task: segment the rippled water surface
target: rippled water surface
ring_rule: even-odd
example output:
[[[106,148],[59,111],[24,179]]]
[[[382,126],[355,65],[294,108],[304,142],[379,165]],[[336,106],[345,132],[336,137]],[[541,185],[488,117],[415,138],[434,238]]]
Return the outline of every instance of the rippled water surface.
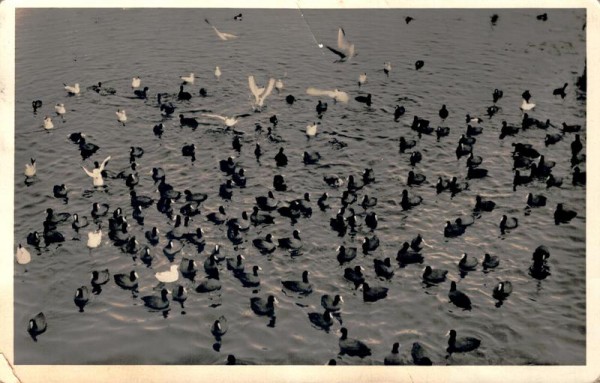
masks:
[[[243,10],[243,21],[233,21],[236,10],[168,9],[17,9],[16,18],[15,243],[25,243],[28,232],[42,231],[46,208],[89,217],[93,202],[106,203],[132,217],[128,186],[121,179],[106,179],[106,189],[95,190],[82,168],[111,155],[107,170],[117,173],[129,166],[129,146],[142,146],[146,153],[138,161],[139,193],[159,198],[150,171],[161,165],[174,189],[200,191],[209,195],[187,230],[203,227],[208,247],[201,253],[187,242],[173,264],[184,256],[196,259],[200,268],[215,243],[227,257],[243,253],[247,267],[260,265],[260,288],[246,288],[221,264],[222,289],[216,294],[194,293],[195,281],[179,279],[190,291],[184,308],[174,301],[166,314],[146,309],[140,297],[157,293],[154,272],[167,269],[170,261],[161,253],[173,224],[155,206],[145,210],[144,226],[129,218],[130,232],[145,246],[144,232],[157,225],[162,234],[159,245],[151,247],[154,260],[150,266],[124,252],[107,237],[107,219],[102,219],[104,236],[100,247],[91,251],[86,246],[87,233],[95,224],[76,233],[68,223],[59,227],[67,242],[36,249],[29,246],[34,260],[26,266],[15,264],[15,356],[18,364],[220,364],[229,354],[261,364],[323,364],[335,357],[342,364],[381,364],[395,342],[401,343],[400,353],[409,359],[411,343],[419,341],[435,364],[585,364],[585,187],[571,185],[570,145],[575,135],[569,132],[557,145],[543,146],[546,133],[558,133],[561,122],[584,125],[581,135],[585,143],[586,104],[574,85],[585,64],[585,10],[550,10],[546,22],[535,19],[542,10],[303,10]],[[335,257],[338,245],[359,247],[370,230],[363,224],[364,208],[353,205],[361,224],[356,233],[339,237],[328,224],[340,206],[341,189],[330,188],[323,180],[323,175],[359,176],[365,168],[373,168],[376,181],[357,192],[360,200],[365,193],[377,199],[379,249],[340,267]],[[223,203],[230,218],[251,210],[257,196],[267,194],[274,174],[284,174],[289,190],[274,195],[285,202],[311,193],[313,216],[294,223],[275,212],[276,225],[252,227],[236,249],[227,238],[225,226],[212,225],[205,217]],[[452,198],[448,192],[437,195],[434,186],[437,176],[466,178],[465,158],[457,159],[454,152],[460,135],[466,132],[465,114],[485,117],[473,152],[483,157],[489,177],[469,181],[469,189]],[[556,165],[552,173],[565,179],[562,187],[547,189],[541,180],[512,192],[512,144],[516,142],[530,143]],[[425,184],[407,189],[424,200],[420,206],[404,212],[399,204],[410,166],[408,154],[398,152],[399,136],[417,140],[424,160],[413,169],[428,176]],[[196,130],[180,127],[177,118],[162,118],[154,96],[159,92],[177,94],[181,75],[195,72],[196,83],[185,88],[195,96],[188,102],[174,102],[179,112],[203,122]],[[318,119],[314,109],[319,98],[304,93],[308,86],[345,90],[352,98],[348,104],[329,102],[316,138],[306,140],[305,125]],[[521,93],[528,88],[537,106],[531,116],[554,123],[547,131],[533,128],[499,141],[501,121],[521,126]],[[298,228],[304,245],[301,256],[292,257],[280,248],[270,256],[259,255],[251,240],[272,233],[276,239],[289,236]],[[476,194],[495,200],[496,210],[479,215],[463,236],[448,239],[442,234],[445,221],[472,214]],[[323,294],[341,294],[345,302],[339,318],[327,333],[311,325],[307,313],[321,312],[320,299]],[[372,303],[363,302],[362,293],[342,277],[344,268],[362,264],[369,284],[389,287],[388,298]],[[226,179],[217,162],[230,156],[246,169],[247,188],[234,188],[232,201],[222,201],[217,192]],[[270,77],[283,79],[285,88],[268,96],[263,113],[252,113],[247,78],[251,73],[262,87]],[[77,287],[90,285],[90,271],[108,268],[112,278],[80,313],[72,300]],[[394,258],[402,243],[419,233],[424,237],[424,264],[400,267]],[[337,356],[340,327],[370,346],[373,355],[366,358]],[[338,26],[342,26],[359,55],[344,63],[334,63],[336,56],[316,43],[335,46]],[[481,339],[481,346],[475,352],[446,356],[448,330]],[[239,154],[232,149],[233,131],[224,131],[219,121],[199,116],[204,111],[227,115],[251,113],[236,125],[243,146]],[[550,248],[550,276],[542,281],[528,274],[534,248],[542,244]],[[425,134],[420,140],[410,126],[414,115],[451,128],[448,138]],[[249,298],[270,294],[277,296],[276,321],[253,314]],[[306,269],[314,291],[305,298],[282,289],[281,280],[298,279]],[[72,132],[82,132],[101,150],[83,161],[76,146],[66,138]],[[448,301],[450,279],[469,295],[474,305],[471,311],[460,310]],[[424,265],[449,269],[447,282],[426,287],[420,279]],[[140,278],[138,292],[124,291],[113,282],[112,275],[136,270]],[[28,320],[42,310],[48,319],[48,330],[34,341],[26,331]],[[396,273],[389,281],[376,277],[372,259],[390,257]],[[555,225],[552,212],[561,201],[579,213],[569,224]],[[229,329],[216,352],[210,326],[222,314],[228,319]],[[491,294],[498,281],[511,280],[514,292],[499,306]],[[477,269],[461,276],[456,264],[463,252],[480,259]],[[274,131],[285,143],[269,142],[265,131],[255,133],[255,122],[266,128],[275,113],[280,121]],[[499,113],[489,120],[484,114],[496,87],[503,90]],[[136,74],[151,94],[147,101],[134,99],[130,84]],[[546,194],[547,206],[526,211],[527,192]],[[519,227],[501,236],[498,224],[503,214],[519,218]],[[484,274],[480,263],[485,252],[501,257],[500,267]],[[24,182],[23,168],[31,156],[37,158],[37,175],[32,184]],[[221,30],[239,35],[238,39],[222,42],[204,21],[206,17]],[[64,183],[71,190],[67,204],[52,196],[53,185]],[[99,82],[116,89],[116,95],[102,96],[84,88]],[[304,150],[318,151],[323,157],[318,165],[303,165]],[[280,146],[284,146],[290,163],[278,170],[273,159]],[[78,97],[68,97],[62,85],[78,82],[84,89]],[[328,191],[332,208],[324,212],[316,206],[317,197]],[[181,146],[196,143],[196,162],[181,156]],[[374,103],[370,108],[355,101],[354,97],[371,92]],[[54,115],[53,104],[64,102],[67,109],[64,121]],[[120,107],[128,112],[127,126],[117,124],[115,113]],[[52,115],[55,128],[48,133],[41,127],[44,115]],[[404,105],[407,113],[396,123],[393,119],[394,105]],[[569,83],[565,100],[551,93],[565,82]],[[259,163],[253,154],[255,142],[260,142],[265,152]],[[166,129],[161,139],[155,136],[151,128],[161,121]],[[451,116],[441,123],[437,111],[445,103]],[[33,115],[30,101],[43,99],[43,107]],[[368,82],[359,90],[356,79],[366,71]],[[393,64],[389,78],[381,71],[386,60]],[[218,82],[212,73],[217,64],[224,73]],[[348,145],[340,150],[329,143],[334,138]],[[298,99],[291,107],[284,100],[289,93]],[[489,23],[492,13],[500,15],[496,27]],[[208,90],[207,98],[197,96],[201,86]],[[424,60],[424,67],[416,72],[415,60]],[[409,25],[403,20],[407,14],[415,18]]]

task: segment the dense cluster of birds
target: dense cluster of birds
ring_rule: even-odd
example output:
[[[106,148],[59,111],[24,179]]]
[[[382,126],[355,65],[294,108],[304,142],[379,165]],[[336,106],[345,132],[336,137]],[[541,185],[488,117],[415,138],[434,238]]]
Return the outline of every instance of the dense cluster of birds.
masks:
[[[339,237],[365,235],[360,248],[340,245],[335,254],[325,255],[338,264],[351,289],[362,292],[357,296],[365,302],[378,302],[397,292],[366,278],[359,254],[369,255],[379,247],[377,206],[379,200],[370,190],[378,178],[372,168],[365,168],[360,176],[328,174],[322,176],[323,193],[316,197],[306,193],[293,200],[287,196],[287,182],[280,173],[273,177],[271,191],[255,198],[255,206],[238,217],[229,216],[228,209],[238,188],[246,187],[246,172],[233,155],[220,159],[217,167],[226,176],[217,193],[222,202],[218,210],[205,214],[201,204],[209,198],[209,193],[175,189],[168,181],[168,175],[161,166],[153,167],[151,176],[158,193],[158,198],[137,188],[140,178],[150,176],[137,171],[144,157],[144,148],[134,146],[129,148],[130,166],[119,172],[109,170],[111,156],[96,160],[92,169],[82,166],[82,177],[88,175],[94,188],[106,189],[114,182],[124,182],[129,191],[130,205],[117,207],[95,201],[88,216],[81,212],[57,212],[47,207],[41,230],[29,233],[25,242],[32,248],[52,248],[67,240],[63,228],[68,225],[76,232],[86,232],[89,251],[110,243],[150,266],[157,257],[166,257],[172,265],[168,269],[155,272],[155,281],[141,280],[135,270],[121,274],[112,274],[108,269],[92,270],[90,284],[75,288],[74,305],[82,312],[111,280],[122,289],[136,291],[141,284],[156,284],[158,293],[139,298],[150,311],[167,312],[174,301],[184,305],[190,287],[198,294],[219,294],[224,273],[228,273],[253,291],[247,305],[256,315],[270,317],[270,326],[275,324],[277,298],[273,295],[262,296],[257,294],[261,281],[261,267],[248,262],[243,254],[226,258],[218,244],[208,250],[202,259],[207,240],[200,225],[211,224],[222,226],[227,236],[218,241],[230,241],[237,251],[245,243],[252,243],[245,252],[270,256],[282,250],[292,257],[303,255],[303,240],[298,229],[293,230],[289,237],[253,236],[256,227],[268,227],[282,220],[293,225],[300,220],[310,219],[316,209],[330,214],[329,228]],[[501,140],[532,128],[547,132],[544,141],[536,144],[513,142],[512,162],[514,166],[513,191],[536,182],[543,182],[549,190],[568,182],[575,186],[585,186],[587,173],[581,169],[585,157],[580,125],[557,124],[531,116],[536,106],[530,90],[523,90],[521,103],[522,119],[519,123],[495,122],[496,128],[488,128]],[[418,149],[422,135],[435,135],[439,141],[450,134],[450,128],[441,126],[453,111],[450,105],[441,105],[439,110],[440,126],[414,115],[410,127],[420,139],[399,136],[399,161],[409,161],[411,169],[406,177],[406,187],[397,195],[403,211],[418,210],[423,200],[417,193],[418,187],[432,177],[418,172],[418,165],[426,156]],[[477,189],[477,180],[490,176],[477,152],[477,136],[483,134],[482,118],[466,114],[464,131],[456,145],[456,158],[465,161],[465,173],[450,178],[436,177],[435,192],[456,194]],[[424,263],[421,283],[431,287],[447,282],[448,271],[427,264],[426,239],[419,234],[399,245],[396,258],[371,259],[375,274],[382,280],[391,280],[398,269]],[[206,97],[208,90],[202,87],[195,96],[187,91],[197,81],[194,72],[180,76],[179,93],[157,93],[156,109],[163,122],[174,117],[178,108],[196,97]],[[319,298],[323,311],[308,313],[308,319],[316,329],[328,332],[336,320],[341,324],[344,311],[342,292],[332,292]],[[440,230],[447,239],[462,236],[475,221],[498,206],[494,200],[476,195],[472,215],[447,222]],[[278,152],[266,159],[266,150],[256,141],[253,152],[257,161],[274,161],[278,169],[285,168],[292,159],[286,156],[284,141],[277,133],[278,118],[273,114],[266,135],[270,146]],[[535,147],[554,145],[561,140],[571,140],[570,181],[553,173],[556,162],[546,158]],[[412,343],[410,361],[399,356],[400,343],[394,342],[389,354],[380,358],[386,364],[405,364],[430,365],[434,363],[421,343]],[[378,101],[371,93],[354,97],[339,89],[326,90],[308,86],[306,95],[332,98],[334,106],[355,101],[369,108]],[[254,112],[262,112],[272,91],[283,92],[283,80],[272,78],[261,88],[251,74],[248,81]],[[251,113],[228,116],[204,112],[200,117],[219,121],[225,132],[233,133],[232,148],[241,155],[243,133],[235,130],[241,120],[258,114]],[[372,355],[368,343],[349,337],[351,329],[340,327],[339,354],[362,358]],[[487,253],[480,259],[464,252],[455,265],[464,275],[481,265],[485,271],[498,267],[503,259]],[[533,249],[529,275],[540,280],[550,276],[550,249],[541,245]],[[302,270],[297,279],[281,280],[281,288],[288,293],[307,297],[315,290],[307,270]],[[455,330],[449,329],[446,353],[470,352],[480,347],[481,339],[458,335]],[[118,91],[99,82],[83,91],[78,84],[64,86],[64,91],[71,97],[114,96]],[[359,52],[339,27],[336,47],[326,46],[342,63],[353,59]],[[78,149],[83,160],[95,156],[100,148],[80,132],[72,132],[68,138]],[[472,310],[472,302],[467,291],[460,289],[456,281],[449,281],[448,302],[464,310]],[[306,125],[306,138],[315,140],[328,109],[327,103],[319,99],[315,107],[317,121]],[[554,222],[558,225],[568,223],[579,214],[561,201],[555,201]],[[34,340],[49,327],[46,316],[41,312],[30,319],[27,329]],[[491,292],[499,308],[512,292],[511,280],[498,282]],[[502,110],[503,90],[494,89],[490,91],[492,104],[484,112],[489,121]],[[148,101],[151,86],[142,86],[143,79],[135,75],[131,82],[131,97]],[[38,172],[46,173],[44,163],[39,169],[35,158],[31,158],[24,171],[26,185],[34,185]],[[145,222],[146,209],[157,209],[172,228],[163,234],[157,222]],[[230,324],[224,315],[211,325],[211,332],[218,343],[226,334]],[[497,228],[502,235],[519,228],[519,218],[503,215]],[[17,239],[16,263],[24,265],[33,260],[23,240]],[[529,210],[551,203],[546,195],[528,193],[526,203]],[[68,204],[71,186],[56,184],[52,195]],[[200,123],[197,118],[177,114],[181,128],[197,129]],[[181,147],[181,156],[195,162],[196,144],[187,143]],[[307,166],[320,163],[321,153],[304,151],[302,160]],[[205,19],[220,40],[227,41],[239,36],[221,31]],[[389,120],[399,122],[406,114],[405,106],[397,105]],[[551,91],[553,95],[564,99],[569,92],[569,82]],[[66,106],[61,103],[54,105],[55,115],[65,122]],[[128,122],[126,110],[115,111],[117,123],[125,126]],[[575,85],[581,95],[586,89],[585,69]],[[161,121],[151,129],[158,140],[167,128]],[[358,88],[363,89],[368,83],[367,72],[358,74]],[[42,127],[48,131],[54,129],[53,117],[45,116]],[[252,363],[229,354],[226,364]],[[42,99],[31,102],[34,114],[43,108]],[[392,71],[391,62],[385,62],[382,70],[388,78]],[[213,74],[218,81],[224,74],[217,65]],[[417,60],[414,65],[416,72],[424,67],[425,61]],[[284,100],[291,105],[297,98],[290,94]],[[263,126],[256,123],[256,134],[264,134]],[[133,219],[141,226],[141,232],[130,223]],[[335,140],[331,145],[344,147],[344,142]],[[498,15],[492,15],[491,24],[498,23]],[[536,18],[545,22],[548,15],[542,14]],[[165,242],[158,256],[154,250]],[[406,24],[414,21],[413,17],[405,17]],[[242,21],[241,13],[233,18]]]

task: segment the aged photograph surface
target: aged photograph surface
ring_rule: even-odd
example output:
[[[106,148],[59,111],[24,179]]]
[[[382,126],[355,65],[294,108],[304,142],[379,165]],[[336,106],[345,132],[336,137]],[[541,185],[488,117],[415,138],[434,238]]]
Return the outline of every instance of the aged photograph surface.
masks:
[[[15,13],[14,360],[16,365],[203,365],[236,364],[281,365],[586,365],[586,9],[153,9],[17,8]]]

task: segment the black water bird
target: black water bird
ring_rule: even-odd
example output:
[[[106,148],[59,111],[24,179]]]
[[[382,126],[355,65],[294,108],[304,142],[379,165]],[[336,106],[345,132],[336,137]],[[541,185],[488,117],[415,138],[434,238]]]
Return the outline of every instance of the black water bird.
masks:
[[[471,310],[471,300],[466,294],[459,290],[457,291],[456,282],[452,280],[450,290],[448,294],[450,301],[455,305],[460,308],[467,310]]]
[[[457,334],[455,330],[450,330],[449,335],[448,345],[447,352],[452,353],[460,353],[473,351],[479,347],[482,341],[473,337],[465,337],[457,338]]]
[[[302,280],[298,281],[299,280],[290,280],[282,281],[282,285],[287,289],[291,291],[305,295],[312,293],[312,284],[309,282],[308,277],[309,272],[305,270],[302,274]]]
[[[448,117],[449,113],[447,109],[446,110],[446,105],[442,105],[442,107],[439,111],[438,113],[441,119],[444,120]]]
[[[394,271],[389,257],[387,257],[383,260],[377,259],[372,260],[374,261],[374,269],[377,276],[388,279],[392,278]]]
[[[493,256],[485,252],[484,257],[482,264],[484,270],[494,268],[498,266],[500,261],[498,256]]]
[[[430,267],[432,266],[426,266],[422,275],[422,279],[426,282],[431,283],[439,283],[445,281],[448,271],[444,269],[434,269]]]
[[[180,89],[177,95],[178,100],[183,101],[187,101],[191,99],[192,97],[192,95],[190,93],[183,90],[184,88],[182,84],[180,87]]]
[[[558,225],[561,223],[567,223],[577,216],[577,212],[573,210],[571,210],[565,209],[563,203],[558,203],[554,215],[555,224]]]
[[[355,100],[361,103],[363,103],[367,105],[367,106],[371,106],[372,104],[372,98],[370,93],[366,96],[359,96],[355,97]]]
[[[345,327],[342,327],[340,331],[341,332],[341,336],[338,343],[339,343],[340,353],[342,355],[357,356],[361,358],[371,355],[371,350],[366,344],[359,340],[347,337],[348,331]]]

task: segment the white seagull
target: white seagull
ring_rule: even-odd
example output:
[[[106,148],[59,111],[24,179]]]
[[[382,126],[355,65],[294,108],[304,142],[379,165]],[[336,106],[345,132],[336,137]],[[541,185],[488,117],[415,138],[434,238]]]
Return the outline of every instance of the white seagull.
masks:
[[[523,111],[528,111],[534,109],[534,107],[537,105],[533,103],[530,103],[524,99],[523,98],[520,108]]]
[[[171,265],[169,270],[155,273],[155,277],[161,282],[165,283],[169,283],[177,281],[179,279],[179,275],[178,266],[176,265]]]
[[[281,79],[277,79],[275,83],[275,88],[279,94],[284,87],[283,81]]]
[[[64,88],[68,93],[70,95],[78,95],[80,92],[80,87],[78,83],[77,83],[73,85],[75,86],[71,86],[64,84]]]
[[[206,19],[205,18],[205,22],[211,26],[217,35],[221,40],[225,41],[237,38],[238,36],[228,33],[221,32]]]
[[[99,167],[92,170],[91,172],[88,170],[83,166],[82,167],[88,176],[92,178],[94,187],[95,186],[103,186],[104,182],[102,175],[105,166],[110,159],[112,157],[108,156],[102,163]]]
[[[365,73],[363,73],[359,75],[358,82],[358,86],[361,87],[367,80],[367,74]]]
[[[212,114],[208,114],[204,113],[200,115],[207,117],[219,119],[223,121],[227,127],[232,127],[238,123],[239,119],[239,117],[246,117],[250,115],[246,114],[240,115],[234,117],[220,116],[222,115]]]
[[[125,110],[122,110],[118,109],[117,113],[116,111],[117,119],[117,120],[123,124],[124,126],[127,119],[127,118]]]
[[[336,49],[326,46],[328,49],[339,56],[340,56],[339,62],[343,62],[355,56],[356,56],[355,50],[355,46],[346,39],[344,30],[340,27],[338,31],[337,46],[338,49]]]
[[[306,130],[306,135],[310,137],[316,136],[317,132],[318,123],[313,122],[312,124],[307,125]]]
[[[141,81],[140,77],[136,76],[132,78],[132,81],[131,85],[132,89],[134,89],[140,87],[141,83]]]
[[[31,164],[25,164],[25,168],[24,175],[27,177],[31,177],[35,176],[36,172],[36,160],[33,158],[30,159]]]
[[[20,244],[19,243],[16,253],[16,257],[17,263],[24,265],[24,264],[28,264],[31,260],[31,256],[28,250]]]
[[[266,88],[259,88],[256,84],[254,76],[250,75],[248,79],[250,89],[255,98],[255,104],[254,102],[255,107],[262,107],[266,98],[270,95],[274,87],[275,83],[275,79],[270,78],[268,84]]]
[[[66,111],[65,107],[63,103],[59,103],[55,105],[55,111],[57,115],[64,116],[64,115],[66,112]]]
[[[51,117],[47,116],[44,119],[43,128],[47,130],[53,129],[54,127]]]
[[[96,248],[101,244],[102,235],[102,231],[100,228],[97,230],[88,232],[88,236],[87,247],[91,249]]]
[[[345,92],[338,90],[337,88],[333,90],[324,90],[312,87],[308,87],[306,91],[307,95],[318,96],[326,96],[331,98],[337,101],[347,103],[349,100],[349,95]]]
[[[214,75],[216,76],[217,80],[220,80],[221,74],[222,74],[219,66],[216,66],[215,68]]]
[[[193,86],[195,78],[194,73],[190,73],[190,75],[188,76],[180,76],[180,79],[186,84],[192,84]]]
[[[391,64],[390,62],[386,62],[384,63],[384,67],[383,69],[384,73],[388,76],[392,69]]]

